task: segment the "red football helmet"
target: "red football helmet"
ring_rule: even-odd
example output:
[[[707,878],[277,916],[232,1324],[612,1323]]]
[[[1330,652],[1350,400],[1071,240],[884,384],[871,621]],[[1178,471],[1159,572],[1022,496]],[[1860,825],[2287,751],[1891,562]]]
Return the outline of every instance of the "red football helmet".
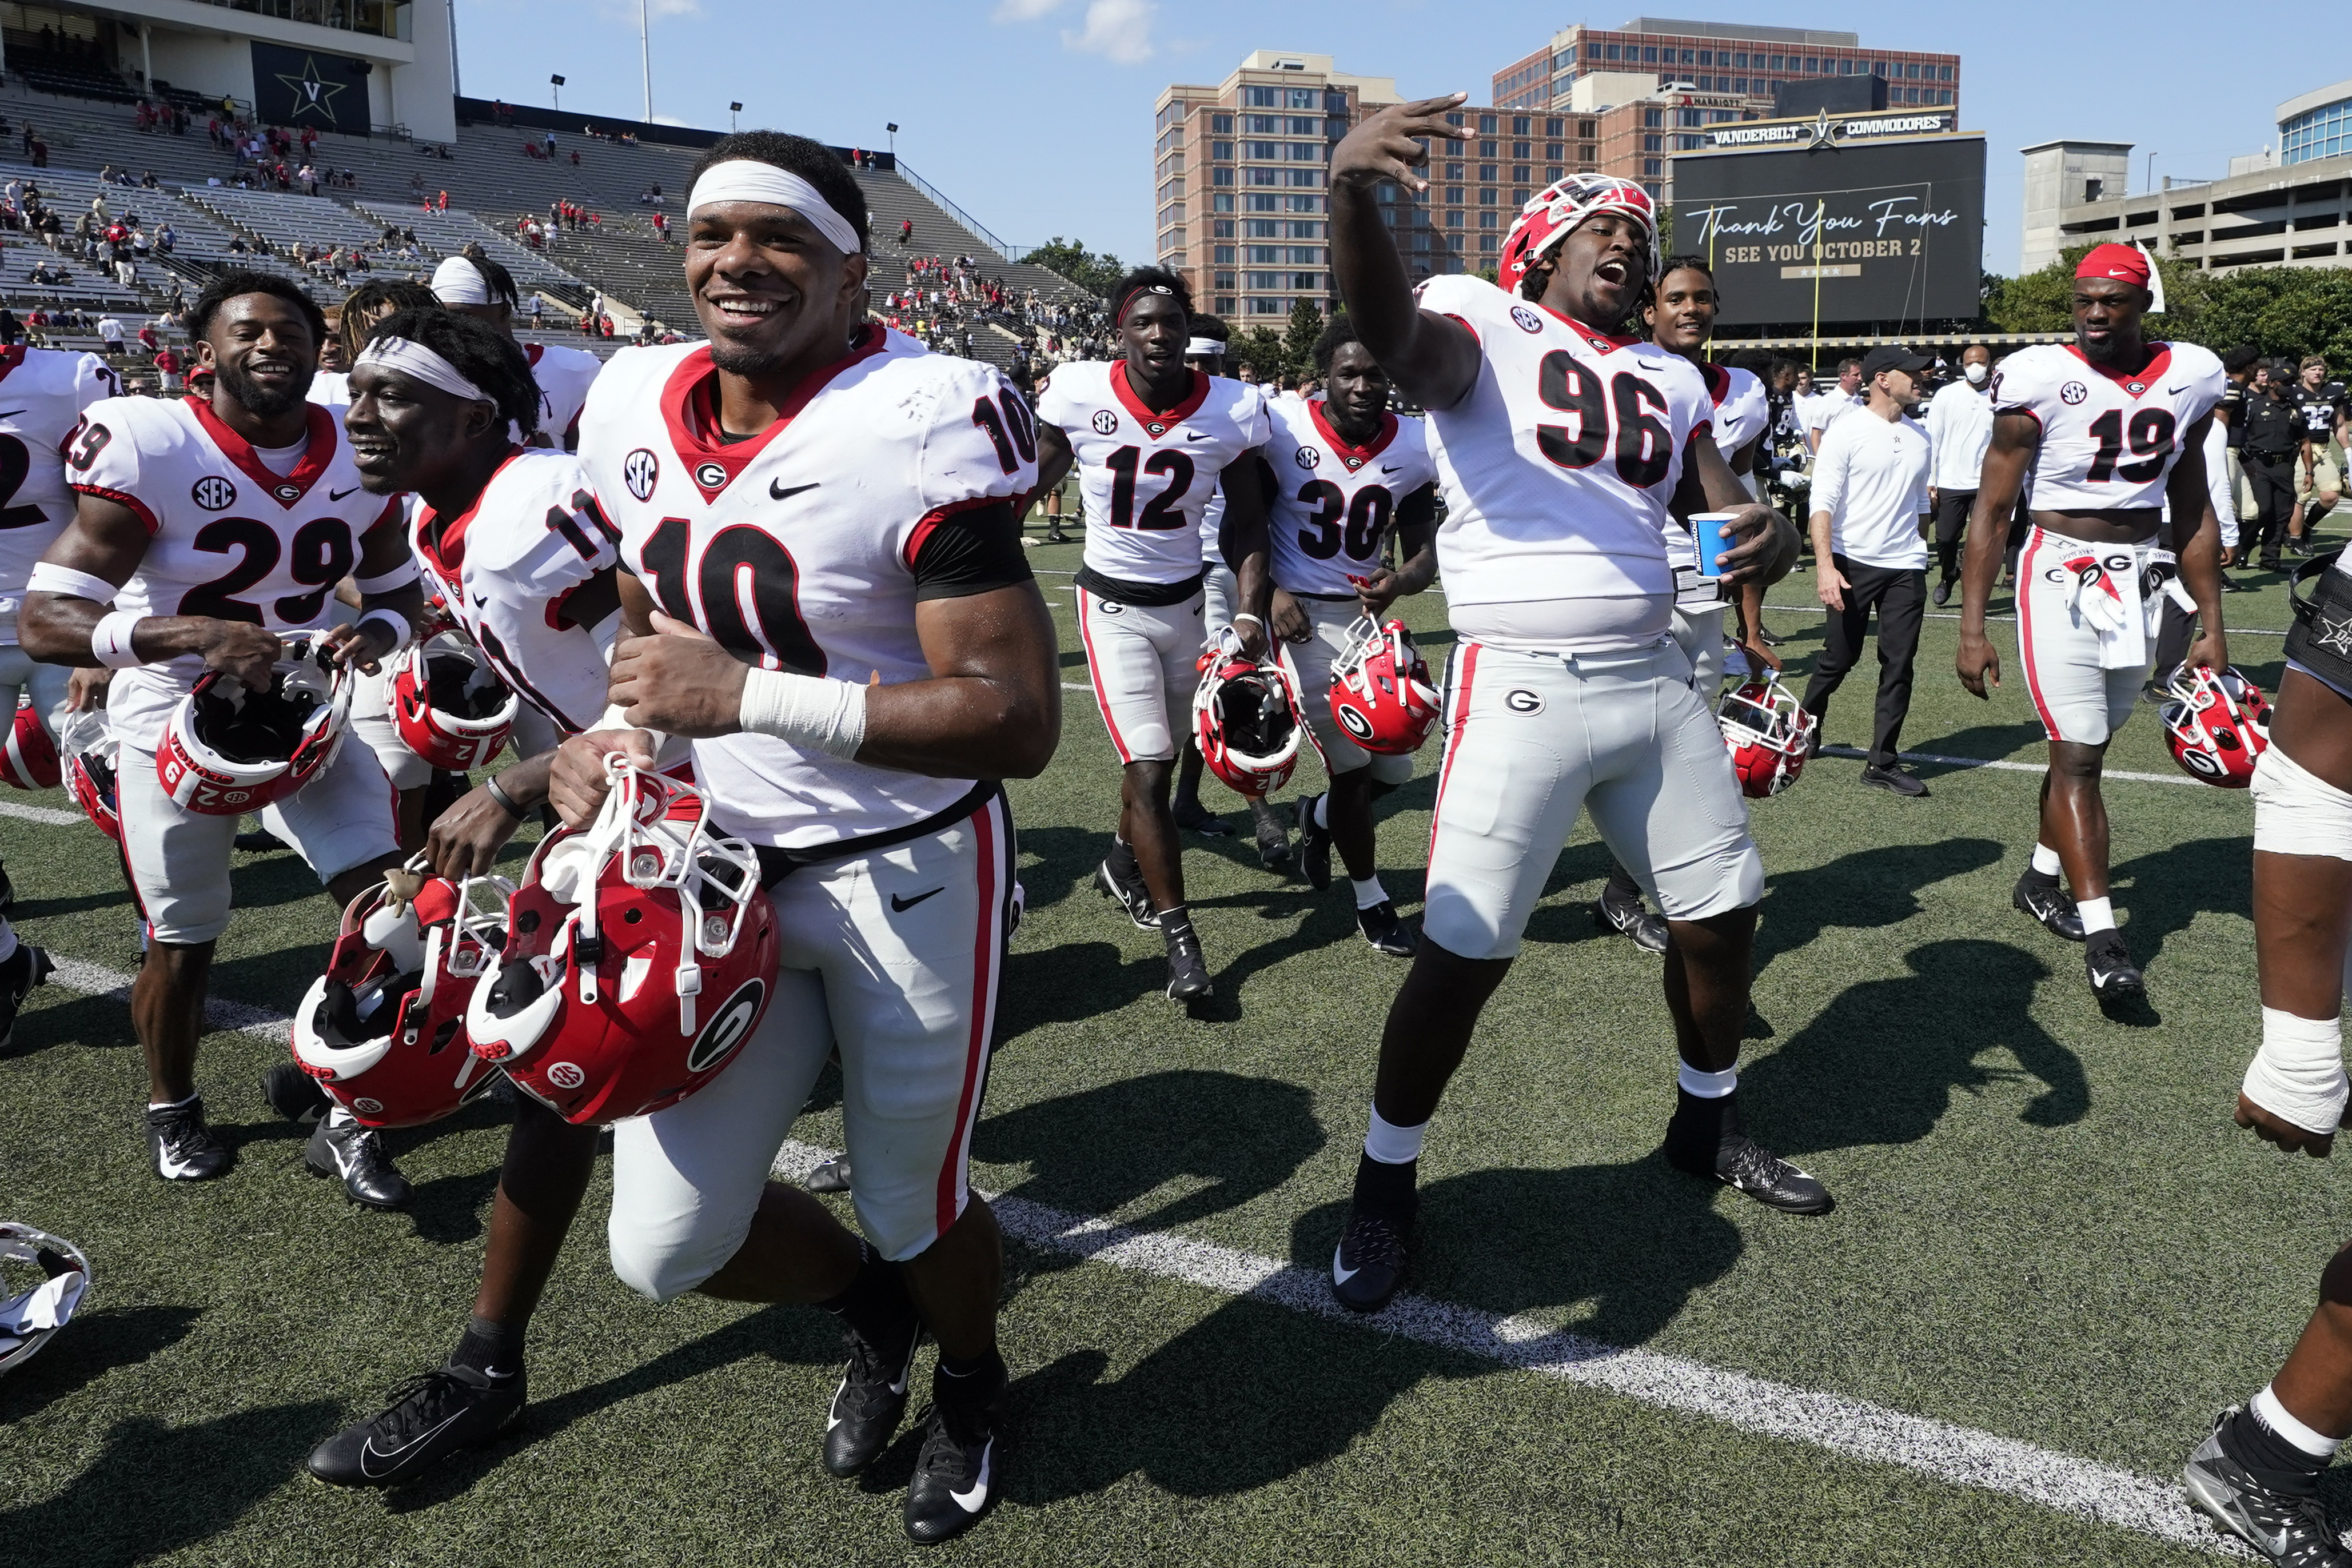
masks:
[[[105,710],[93,708],[68,714],[59,724],[59,739],[65,750],[64,780],[74,799],[92,822],[113,841],[121,841],[116,791],[116,765],[120,748]]]
[[[1242,653],[1239,637],[1229,625],[1198,662],[1202,677],[1192,703],[1195,734],[1207,769],[1244,797],[1261,798],[1282,787],[1293,772],[1307,732],[1297,679],[1285,664],[1272,658],[1254,663]]]
[[[488,883],[510,890],[501,878],[472,879],[464,884],[423,873],[421,858],[356,897],[346,910],[326,974],[313,983],[292,1021],[292,1047],[297,1062],[362,1124],[380,1128],[423,1124],[450,1113],[488,1087],[498,1072],[470,1051],[462,1029],[467,1005],[493,951],[470,939],[457,918],[467,890]]]
[[[257,810],[297,792],[331,763],[345,737],[352,686],[350,672],[330,657],[322,633],[300,632],[283,638],[283,656],[275,664],[271,690],[255,694],[223,671],[207,671],[168,717],[156,756],[158,776],[167,794],[183,807],[200,814],[233,816]]]
[[[2233,666],[2217,674],[2208,666],[2183,666],[2175,674],[2159,713],[2173,758],[2189,775],[2222,789],[2247,789],[2260,757],[2269,747],[2270,706],[2260,689]]]
[[[0,751],[0,779],[21,789],[44,789],[57,787],[61,781],[61,761],[29,693],[20,693],[10,735]]]
[[[1718,707],[1718,721],[1744,795],[1756,799],[1774,796],[1794,784],[1805,765],[1817,727],[1817,721],[1779,681],[1776,674],[1768,674],[1763,680],[1750,680],[1725,695]]]
[[[606,765],[613,785],[600,815],[583,831],[560,830],[541,841],[508,906],[508,931],[467,1009],[467,1030],[478,1055],[504,1068],[516,1084],[576,1124],[602,1124],[665,1108],[690,1095],[719,1074],[760,1020],[772,994],[778,951],[772,907],[762,890],[757,856],[748,844],[710,832],[707,800],[691,785],[640,769],[616,755]]]
[[[1655,203],[1644,189],[1633,182],[1597,173],[1580,173],[1554,183],[1528,201],[1504,240],[1500,253],[1498,276],[1502,287],[1514,297],[1520,297],[1529,270],[1549,255],[1584,219],[1604,211],[1623,214],[1640,223],[1647,232],[1651,281],[1654,281],[1663,258],[1659,252]]]
[[[394,660],[385,689],[388,706],[402,742],[417,756],[446,771],[465,772],[488,764],[506,743],[518,716],[519,701],[468,639],[446,632],[412,644]]]
[[[1335,724],[1364,750],[1381,755],[1408,755],[1419,749],[1440,716],[1440,700],[1426,664],[1402,622],[1392,620],[1382,625],[1366,614],[1351,628],[1349,644],[1332,666],[1328,699]]]

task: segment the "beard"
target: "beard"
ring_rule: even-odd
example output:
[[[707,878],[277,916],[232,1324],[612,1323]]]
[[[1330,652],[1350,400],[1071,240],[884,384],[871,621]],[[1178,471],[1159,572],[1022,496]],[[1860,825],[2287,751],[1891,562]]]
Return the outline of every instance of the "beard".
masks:
[[[282,415],[303,406],[316,371],[301,376],[299,382],[279,390],[265,387],[244,371],[240,363],[219,361],[214,371],[229,396],[250,413],[264,419]]]

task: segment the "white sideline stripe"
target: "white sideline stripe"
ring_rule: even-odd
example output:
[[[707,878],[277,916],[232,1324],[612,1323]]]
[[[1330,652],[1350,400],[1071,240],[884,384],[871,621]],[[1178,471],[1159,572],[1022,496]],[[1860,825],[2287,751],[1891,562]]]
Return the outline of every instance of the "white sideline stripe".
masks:
[[[290,1018],[284,1013],[213,996],[206,1001],[206,1022],[213,1030],[244,1032],[279,1045],[290,1045]],[[53,953],[49,954],[55,967],[48,981],[108,999],[121,1000],[127,1007],[133,977]]]
[[[1407,1339],[1673,1409],[1721,1420],[1738,1428],[1903,1468],[1949,1483],[1999,1492],[2084,1519],[2223,1554],[2236,1549],[2194,1514],[2180,1487],[2021,1442],[1829,1393],[1811,1391],[1653,1352],[1623,1349],[1511,1317],[1403,1293],[1376,1315],[1351,1314],[1332,1300],[1327,1277],[1269,1258],[1172,1234],[1142,1231],[1019,1199],[990,1197],[1004,1232],[1032,1246]],[[796,1183],[835,1154],[790,1140],[779,1151],[772,1174]]]
[[[1898,752],[1897,761],[1924,762],[1969,768],[1988,768],[2040,774],[2048,770],[2044,764],[1911,752]],[[2128,770],[2103,769],[2102,778],[2158,784],[2211,788],[2186,776]],[[1867,752],[1843,745],[1823,745],[1820,755],[1858,759],[1867,758]]]
[[[47,825],[68,825],[88,821],[82,812],[20,804],[0,800],[0,817],[13,818]]]

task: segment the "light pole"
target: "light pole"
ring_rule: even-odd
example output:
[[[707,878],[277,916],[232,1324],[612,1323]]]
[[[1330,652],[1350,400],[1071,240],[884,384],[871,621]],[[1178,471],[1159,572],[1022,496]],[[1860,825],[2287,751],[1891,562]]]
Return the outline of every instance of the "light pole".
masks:
[[[641,56],[645,107],[644,111],[645,121],[651,124],[654,113],[650,82],[649,14],[649,0],[640,0]]]
[[[560,89],[566,80],[564,76],[558,74],[551,76],[551,96],[554,109],[560,111]]]
[[[889,137],[889,148],[895,168],[895,135],[899,127],[894,122],[886,124],[886,131]]]
[[[739,129],[736,118],[744,106],[739,101],[730,101],[730,134]]]

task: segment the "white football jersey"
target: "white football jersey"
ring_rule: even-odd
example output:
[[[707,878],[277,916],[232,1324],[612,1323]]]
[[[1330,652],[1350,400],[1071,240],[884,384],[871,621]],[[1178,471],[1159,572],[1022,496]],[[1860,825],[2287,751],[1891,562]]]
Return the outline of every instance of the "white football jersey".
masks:
[[[1470,392],[1451,408],[1431,411],[1427,437],[1448,508],[1437,538],[1439,565],[1449,603],[1483,603],[1667,595],[1674,586],[1666,554],[1667,505],[1680,479],[1685,446],[1698,431],[1712,428],[1713,405],[1699,372],[1688,361],[1643,340],[1607,336],[1465,274],[1431,278],[1420,290],[1422,308],[1455,319],[1472,330],[1483,349],[1483,363]]]
[[[117,502],[139,517],[151,537],[140,566],[114,598],[116,609],[143,615],[195,615],[250,622],[278,632],[329,628],[357,617],[334,597],[335,586],[358,565],[373,529],[401,528],[401,502],[366,494],[335,416],[322,405],[309,405],[308,446],[289,474],[279,476],[201,399],[121,397],[92,403],[68,444],[67,463],[73,489]],[[168,663],[125,669],[112,683],[108,705],[126,746],[152,750],[171,709],[205,671],[201,657],[187,654]]]
[[[2030,478],[2032,507],[2062,511],[2157,508],[2164,503],[2165,484],[2190,431],[2220,401],[2227,381],[2219,359],[2210,350],[2193,344],[2153,342],[2145,369],[2127,376],[2092,364],[2074,344],[2032,346],[2010,355],[1994,371],[1990,392],[1995,414],[2031,415],[2040,427],[2040,442]]]
[[[915,340],[869,323],[846,358],[809,378],[770,429],[742,442],[723,442],[716,428],[717,372],[707,343],[623,350],[597,381],[581,421],[581,451],[595,491],[622,533],[621,558],[667,611],[764,667],[890,685],[932,676],[916,632],[919,557],[950,514],[1028,492],[1036,483],[1034,426],[1018,393],[987,363],[930,353]],[[695,766],[725,831],[761,844],[803,849],[889,831],[940,813],[970,793],[975,781],[939,779],[857,763],[761,735],[734,735],[694,743]]]
[[[68,486],[64,447],[86,408],[100,400],[121,395],[120,378],[94,354],[11,346],[0,351],[0,645],[15,643],[16,620],[29,572],[75,514],[75,503]]]
[[[1362,448],[1349,444],[1328,422],[1328,404],[1285,399],[1275,404],[1266,451],[1275,486],[1269,522],[1271,570],[1275,583],[1291,592],[1331,598],[1350,597],[1356,582],[1378,570],[1383,543],[1402,507],[1415,496],[1424,511],[1433,509],[1435,465],[1427,449],[1424,422],[1385,413],[1379,434]]]
[[[568,735],[593,726],[607,706],[607,653],[588,629],[562,622],[565,598],[618,560],[618,528],[606,518],[583,461],[572,455],[532,448],[520,450],[496,471],[470,510],[446,520],[419,505],[413,522],[412,545],[431,585],[509,686]]]
[[[588,393],[605,364],[590,351],[530,343],[522,346],[541,393],[540,428],[558,450],[576,444],[577,427]]]
[[[315,374],[306,396],[310,402],[334,410],[339,419],[352,402],[347,372],[320,371]]]
[[[1040,394],[1036,418],[1065,432],[1074,455],[1085,504],[1084,566],[1101,577],[1132,582],[1171,585],[1196,578],[1203,569],[1202,519],[1224,467],[1267,441],[1271,419],[1259,391],[1244,382],[1193,371],[1192,391],[1182,402],[1164,413],[1153,413],[1130,391],[1124,360],[1110,361],[1075,361],[1057,366]]]

